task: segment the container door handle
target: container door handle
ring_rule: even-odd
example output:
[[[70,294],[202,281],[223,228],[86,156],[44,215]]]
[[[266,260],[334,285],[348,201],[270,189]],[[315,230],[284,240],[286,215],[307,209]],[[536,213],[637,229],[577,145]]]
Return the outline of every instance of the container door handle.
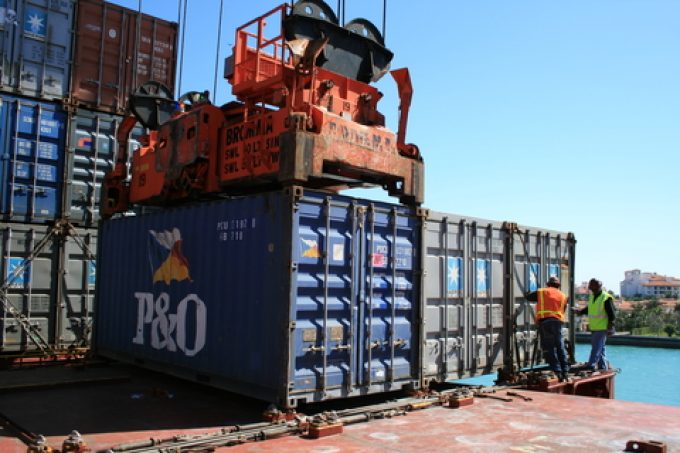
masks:
[[[374,341],[369,344],[369,348],[372,349],[382,346],[383,344],[387,344],[387,342],[385,341],[375,340],[377,341]]]
[[[407,341],[408,340],[402,339],[397,339],[391,343],[395,347],[401,347],[406,345]]]
[[[339,344],[332,348],[332,350],[339,350],[337,351],[344,350],[349,350],[351,349],[351,345],[349,344]]]
[[[311,353],[321,352],[325,351],[325,350],[324,346],[311,346],[309,347],[304,349],[305,352],[313,352]]]

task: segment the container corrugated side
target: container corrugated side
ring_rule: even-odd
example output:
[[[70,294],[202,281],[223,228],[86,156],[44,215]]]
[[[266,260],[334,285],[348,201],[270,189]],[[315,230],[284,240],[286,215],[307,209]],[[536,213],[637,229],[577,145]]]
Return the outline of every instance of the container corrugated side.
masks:
[[[69,115],[69,127],[66,151],[66,175],[64,193],[63,217],[68,219],[71,223],[90,227],[96,225],[99,219],[99,212],[101,185],[107,172],[113,169],[118,150],[117,130],[124,117],[80,108]],[[142,127],[136,127],[133,131],[128,142],[128,156],[132,156],[133,152],[140,146],[137,139],[143,132]]]
[[[152,80],[162,83],[174,92],[176,65],[177,24],[109,3],[96,0],[79,0],[77,10],[76,31],[70,102],[92,109],[118,114],[124,113],[128,95],[145,82]]]
[[[101,228],[94,343],[98,354],[127,361],[291,407],[302,401],[314,401],[387,391],[418,385],[417,364],[419,292],[418,258],[420,221],[409,208],[308,191],[294,189],[171,209],[147,215],[106,220]]]
[[[90,344],[91,318],[95,279],[95,262],[91,261],[73,239],[54,236],[23,272],[11,280],[6,296],[9,303],[17,310],[25,315],[29,322],[52,348],[64,350],[73,347],[84,347]],[[0,248],[0,269],[3,282],[13,276],[14,272],[34,251],[37,245],[50,231],[51,226],[8,223],[2,225]],[[23,352],[37,351],[38,347],[28,337],[17,320],[0,305],[0,354],[12,354]],[[91,250],[96,250],[97,230],[79,230],[78,234]]]
[[[518,231],[513,223],[471,218],[453,214],[431,212],[423,225],[423,292],[424,314],[422,371],[425,382],[430,380],[443,381],[493,373],[504,367],[522,368],[541,363],[543,359],[537,350],[537,329],[534,322],[535,304],[525,300],[524,295],[544,285],[549,275],[556,275],[562,279],[562,290],[570,296],[573,292],[573,265],[575,242],[571,234],[533,228],[521,227]],[[573,340],[573,324],[565,323],[570,329],[564,333]]]
[[[30,99],[4,95],[0,99],[0,213],[3,219],[8,221],[41,223],[59,217],[61,209],[61,190],[63,182],[66,116],[59,104],[35,101]]]
[[[0,0],[0,47],[2,58],[0,69],[0,89],[5,92],[47,100],[59,100],[68,96],[70,77],[74,9],[74,0]]]

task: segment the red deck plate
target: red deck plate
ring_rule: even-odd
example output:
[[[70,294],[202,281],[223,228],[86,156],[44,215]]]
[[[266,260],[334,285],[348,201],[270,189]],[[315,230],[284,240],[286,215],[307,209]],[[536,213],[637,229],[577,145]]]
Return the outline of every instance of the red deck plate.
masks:
[[[445,451],[468,452],[524,452],[551,451],[588,453],[622,451],[629,440],[636,439],[652,440],[665,443],[669,452],[680,452],[680,407],[655,405],[535,392],[523,392],[532,396],[532,402],[518,399],[508,402],[489,399],[478,399],[474,405],[455,410],[438,407],[415,412],[399,417],[346,426],[343,434],[316,440],[297,437],[288,437],[218,449],[221,452],[275,452],[279,453],[307,451],[324,452],[440,452]],[[119,444],[156,437],[167,437],[181,433],[208,433],[217,429],[205,427],[205,429],[96,433],[82,433],[89,447],[96,451]],[[25,453],[25,447],[15,439],[0,437],[0,450],[4,453]],[[58,448],[68,433],[61,436],[48,437],[49,444]]]

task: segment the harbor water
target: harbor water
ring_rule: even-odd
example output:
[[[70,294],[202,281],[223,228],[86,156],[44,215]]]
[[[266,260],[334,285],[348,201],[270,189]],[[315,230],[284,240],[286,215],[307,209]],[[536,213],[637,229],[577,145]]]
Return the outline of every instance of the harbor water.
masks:
[[[620,370],[616,378],[615,399],[626,401],[676,406],[680,406],[680,385],[677,380],[680,375],[680,350],[631,346],[609,345],[605,349],[612,368]],[[456,382],[480,385],[493,385],[496,374],[461,380]],[[576,362],[586,362],[590,352],[590,344],[584,344],[578,343],[576,347]]]
[[[621,370],[616,379],[615,397],[618,400],[680,406],[680,385],[678,379],[680,372],[680,349],[669,349],[614,345],[607,345],[606,351],[611,367]],[[582,362],[587,361],[590,351],[590,344],[576,344],[576,360]]]

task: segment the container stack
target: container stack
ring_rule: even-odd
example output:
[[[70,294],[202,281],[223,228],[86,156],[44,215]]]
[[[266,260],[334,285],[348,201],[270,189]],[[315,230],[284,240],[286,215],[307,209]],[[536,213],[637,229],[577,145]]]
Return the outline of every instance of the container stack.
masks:
[[[0,216],[2,220],[1,263],[0,358],[34,353],[42,355],[88,348],[94,336],[96,353],[291,407],[301,403],[423,387],[432,382],[532,367],[540,359],[534,319],[535,307],[523,295],[556,274],[572,298],[575,241],[572,234],[435,212],[415,206],[422,200],[423,164],[415,145],[393,146],[394,136],[369,134],[379,112],[362,101],[353,100],[371,120],[369,125],[333,114],[323,135],[297,129],[274,131],[274,119],[241,121],[239,114],[198,102],[173,118],[178,129],[164,128],[163,151],[133,165],[133,180],[107,178],[107,208],[122,206],[100,223],[100,191],[105,175],[113,169],[120,142],[118,135],[129,95],[147,81],[159,82],[174,92],[178,25],[98,0],[0,0],[1,95],[0,112]],[[365,182],[386,186],[390,194],[399,195],[402,205],[345,197],[325,188],[370,175]],[[202,179],[226,159],[228,169],[241,168],[246,182],[229,176],[224,180]],[[371,162],[385,166],[390,161],[417,178],[387,171],[377,179]],[[228,188],[236,189],[238,197],[194,197]],[[145,131],[137,129],[126,143],[130,157]],[[298,110],[279,110],[281,122],[304,118]],[[128,216],[132,204],[152,206],[153,213]],[[330,101],[308,107],[325,119]],[[161,166],[167,156],[179,157],[184,166]],[[272,102],[281,92],[261,92],[258,99]],[[302,23],[316,23],[318,18],[293,14]],[[250,62],[245,59],[241,68],[249,85]],[[93,313],[95,278],[98,274],[97,305]],[[176,205],[153,209],[159,199]],[[314,0],[306,5],[313,10],[324,2]],[[567,336],[573,340],[573,313]],[[122,158],[116,174],[126,174]],[[100,250],[98,272],[93,252]],[[271,182],[282,184],[271,192]]]
[[[118,150],[117,129],[123,118],[128,94],[136,87],[150,80],[157,80],[173,89],[175,76],[177,24],[98,0],[0,0],[0,47],[2,58],[0,69],[0,210],[2,236],[0,246],[3,303],[0,309],[0,355],[24,354],[38,348],[24,326],[29,325],[55,351],[89,346],[96,263],[88,253],[96,251],[100,185],[105,174],[111,169]],[[130,140],[130,147],[139,146],[135,140]],[[139,136],[143,132],[140,128],[132,136]],[[36,251],[47,236],[46,244]]]
[[[130,182],[126,184],[124,158],[105,182],[105,221],[101,222],[94,342],[97,355],[161,371],[288,407],[311,402],[423,387],[429,383],[503,371],[508,376],[539,361],[534,308],[523,296],[554,274],[563,279],[566,292],[573,288],[574,239],[570,234],[433,212],[418,207],[423,200],[424,166],[418,147],[405,143],[406,119],[412,89],[407,69],[393,72],[402,104],[399,133],[385,129],[376,101],[380,93],[370,83],[387,70],[392,54],[363,19],[341,27],[330,7],[320,0],[300,1],[274,9],[237,29],[233,55],[224,69],[236,100],[218,108],[193,95],[145,141],[145,147],[132,158]],[[382,186],[402,204],[391,204],[340,195],[335,191],[363,184]],[[150,97],[149,118],[161,117],[167,96]],[[155,212],[137,216],[121,215],[135,205],[159,207]],[[288,62],[282,49],[294,53]]]

